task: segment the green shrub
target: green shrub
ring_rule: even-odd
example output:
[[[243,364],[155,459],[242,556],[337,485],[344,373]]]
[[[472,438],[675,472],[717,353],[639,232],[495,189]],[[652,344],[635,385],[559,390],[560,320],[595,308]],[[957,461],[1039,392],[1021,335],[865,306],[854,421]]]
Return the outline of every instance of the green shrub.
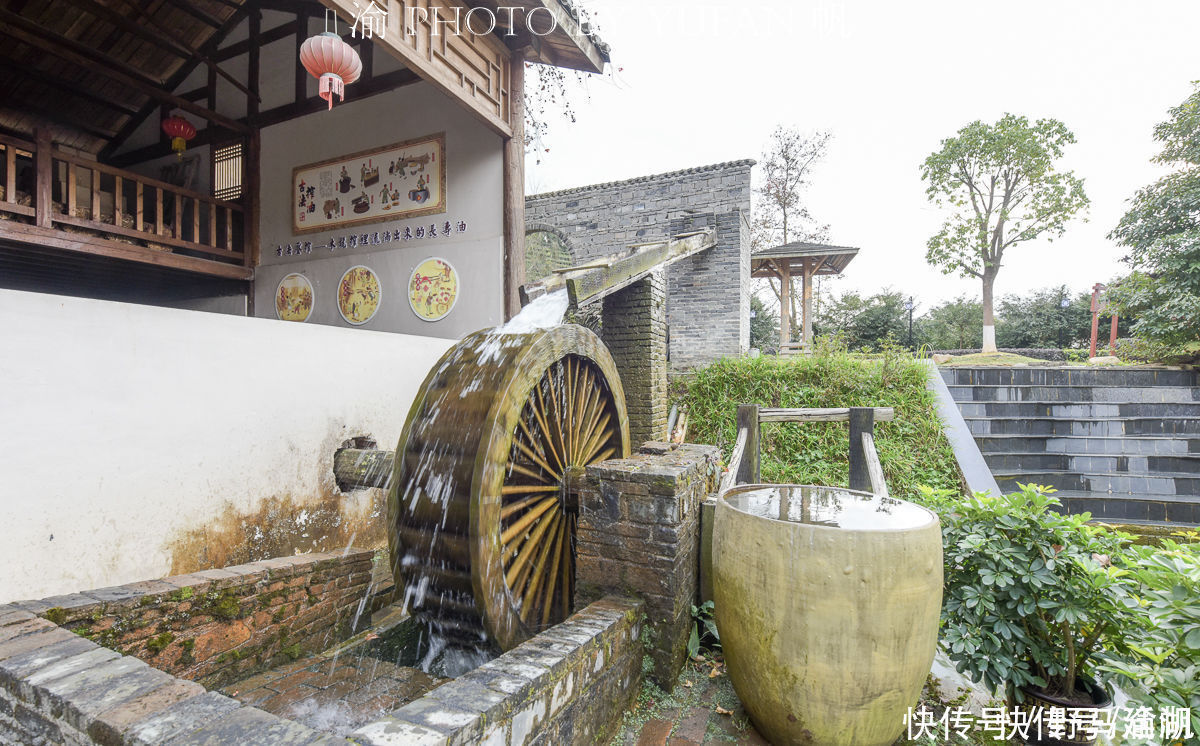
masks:
[[[1119,654],[1123,647],[1121,632],[1126,622],[1124,571],[1118,565],[1129,538],[1087,523],[1090,514],[1063,515],[1051,510],[1062,505],[1039,485],[1022,485],[1020,492],[998,498],[982,493],[964,499],[952,510],[943,510],[944,586],[942,644],[958,671],[986,684],[994,694],[1022,701],[1020,687],[1027,686],[1064,696],[1074,695],[1078,678],[1096,673],[1096,654],[1104,643]]]
[[[765,407],[819,407],[888,406],[896,408],[895,421],[876,424],[876,444],[890,491],[897,497],[920,500],[919,485],[959,490],[959,479],[953,453],[944,436],[932,394],[926,390],[926,365],[892,348],[877,358],[853,357],[835,341],[822,340],[812,356],[785,358],[765,357],[721,360],[674,383],[675,398],[689,415],[688,441],[721,445],[727,460],[736,440],[736,406],[753,403]],[[841,423],[784,423],[762,425],[761,476],[767,482],[845,486],[848,482],[848,427]]]
[[[1103,654],[1100,669],[1111,676],[1129,695],[1134,704],[1159,712],[1167,708],[1190,708],[1192,731],[1200,736],[1200,533],[1185,534],[1188,544],[1164,538],[1161,546],[1135,546],[1130,548],[1129,574],[1125,578],[1130,592],[1126,597],[1130,612],[1123,633],[1129,650],[1125,655]]]

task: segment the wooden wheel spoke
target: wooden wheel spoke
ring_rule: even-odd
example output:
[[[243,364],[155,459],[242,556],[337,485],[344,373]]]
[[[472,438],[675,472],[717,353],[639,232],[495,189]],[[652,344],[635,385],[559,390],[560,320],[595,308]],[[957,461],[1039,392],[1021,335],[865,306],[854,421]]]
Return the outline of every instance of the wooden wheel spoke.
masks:
[[[519,439],[513,440],[520,450],[534,462],[550,473],[555,480],[561,480],[561,474],[557,472],[551,467],[546,462],[541,456],[533,451],[530,447],[526,445]]]
[[[561,514],[553,513],[539,522],[522,545],[520,551],[506,573],[505,579],[511,589],[515,591],[522,587],[521,576],[534,569],[530,562],[534,553],[539,550],[539,543],[548,529],[554,526],[557,521],[561,519]]]
[[[527,417],[523,415],[518,421],[521,431],[526,437],[529,443],[538,450],[539,454],[544,461],[550,461],[542,445],[540,438],[535,437],[526,424]],[[532,402],[528,406],[532,410]]]
[[[524,498],[510,502],[503,507],[501,511],[501,521],[505,520],[515,513],[534,504],[543,498],[541,495],[535,494]]]
[[[518,536],[535,521],[558,503],[557,497],[549,497],[544,499],[501,533],[501,545],[507,546],[514,538]]]
[[[509,465],[512,470],[540,481],[545,481],[544,475],[513,460]]]
[[[563,465],[564,470],[568,467],[570,463],[567,459],[566,441],[564,431],[562,410],[563,408],[559,400],[559,396],[558,391],[554,384],[554,377],[551,373],[548,377],[550,389],[550,397],[553,408],[553,413],[547,412],[550,416],[550,419],[554,426],[557,437],[558,451],[563,454],[564,458]]]
[[[537,553],[537,557],[531,578],[522,597],[520,612],[523,620],[526,620],[537,599],[539,590],[547,580],[546,561],[553,543],[553,539],[543,535]],[[556,535],[560,528],[563,519],[561,513],[555,513],[552,519]],[[548,520],[543,523],[549,523],[552,521]]]
[[[587,445],[585,449],[586,453],[583,463],[588,464],[592,463],[592,457],[599,448],[606,443],[605,433],[611,434],[612,430],[608,427],[612,418],[611,414],[606,412],[598,420],[595,426],[589,436]]]
[[[566,533],[568,521],[560,521],[554,541],[553,562],[553,571],[548,573],[546,583],[546,593],[541,606],[542,610],[541,625],[547,626],[553,606],[554,595],[560,575],[564,573],[563,562],[563,539]]]
[[[565,470],[566,464],[565,460],[554,447],[554,445],[549,428],[545,419],[546,407],[540,381],[535,387],[537,403],[533,408],[536,417],[541,427],[543,438],[559,466],[560,470]]]
[[[557,492],[561,490],[561,484],[543,484],[541,485],[505,485],[502,489],[502,494],[526,494],[550,492]]]

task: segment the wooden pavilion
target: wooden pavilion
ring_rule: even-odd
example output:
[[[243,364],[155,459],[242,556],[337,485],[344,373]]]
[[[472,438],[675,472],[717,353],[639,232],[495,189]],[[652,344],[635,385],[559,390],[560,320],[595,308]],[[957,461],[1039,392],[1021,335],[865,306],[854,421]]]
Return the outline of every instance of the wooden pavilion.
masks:
[[[751,256],[751,277],[775,279],[781,281],[780,354],[809,350],[812,340],[812,280],[819,275],[837,275],[842,273],[858,252],[858,248],[827,245],[800,241],[754,251]],[[798,344],[791,342],[791,309],[794,303],[791,281],[793,277],[802,277],[802,341]]]
[[[333,287],[342,268],[320,265],[316,248],[345,249],[346,233],[298,237],[288,212],[294,169],[323,158],[396,143],[414,135],[444,135],[450,202],[434,226],[471,223],[470,244],[459,242],[461,272],[469,273],[472,259],[486,257],[478,277],[461,277],[464,300],[488,305],[459,325],[473,329],[519,308],[517,291],[523,280],[523,83],[527,62],[602,72],[608,54],[565,0],[513,0],[502,13],[488,0],[2,0],[0,15],[0,287],[188,307],[255,315],[275,315],[273,307],[255,313],[254,298],[271,303],[279,279],[300,264]],[[362,74],[330,112],[297,56],[303,41],[328,29],[332,17],[341,36],[362,58]],[[196,130],[179,165],[159,124],[176,114],[188,120]],[[373,226],[361,241],[419,230],[432,224],[428,219]],[[479,32],[447,24],[472,12],[498,15],[501,24]],[[395,256],[389,259],[402,287],[409,268]],[[208,301],[233,296],[241,305],[214,307]],[[374,34],[365,32],[364,7],[373,15]],[[408,331],[412,320],[386,327],[391,331]]]

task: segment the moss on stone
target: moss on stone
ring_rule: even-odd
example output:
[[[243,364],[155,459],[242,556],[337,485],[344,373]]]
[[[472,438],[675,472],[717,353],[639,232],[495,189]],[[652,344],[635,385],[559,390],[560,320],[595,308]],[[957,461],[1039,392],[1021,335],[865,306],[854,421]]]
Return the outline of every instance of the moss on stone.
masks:
[[[165,632],[149,639],[146,644],[147,649],[156,655],[162,652],[174,639],[174,635],[169,632]]]
[[[44,612],[42,616],[49,621],[60,626],[66,622],[66,611],[61,607],[52,607]]]

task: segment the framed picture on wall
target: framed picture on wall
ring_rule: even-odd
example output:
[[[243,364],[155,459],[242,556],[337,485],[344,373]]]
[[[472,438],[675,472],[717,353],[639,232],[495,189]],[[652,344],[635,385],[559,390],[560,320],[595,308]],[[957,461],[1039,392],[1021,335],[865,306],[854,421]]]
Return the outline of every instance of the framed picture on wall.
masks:
[[[290,203],[294,233],[300,234],[362,224],[402,219],[446,212],[445,134],[435,134],[295,168]]]

